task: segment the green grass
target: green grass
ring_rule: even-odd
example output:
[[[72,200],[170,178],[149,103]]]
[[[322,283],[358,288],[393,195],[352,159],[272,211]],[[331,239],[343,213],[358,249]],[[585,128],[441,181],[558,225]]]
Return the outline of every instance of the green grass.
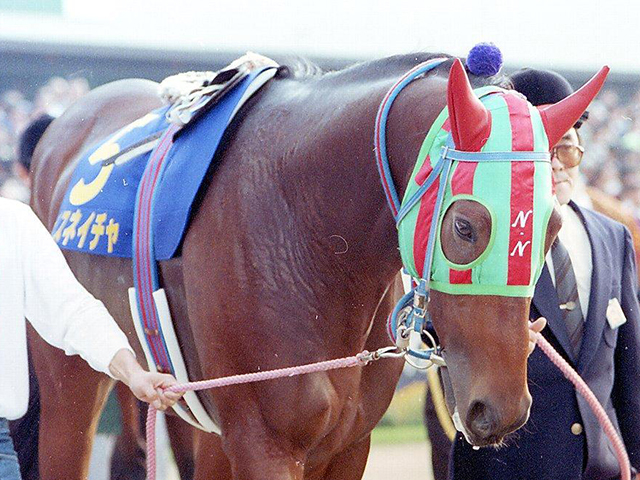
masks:
[[[115,393],[115,389],[113,389],[109,396],[98,425],[98,433],[113,435],[118,435],[121,430],[121,421],[120,408]]]
[[[389,426],[414,425],[422,425],[424,408],[426,387],[424,383],[418,382],[414,382],[396,392],[388,409],[380,422],[380,425]]]
[[[377,426],[372,433],[372,443],[380,445],[387,444],[399,444],[425,442],[427,437],[425,428],[423,424],[423,415],[426,386],[421,382],[415,382],[396,392],[389,408]]]
[[[424,442],[426,441],[426,431],[424,426],[420,424],[413,424],[411,425],[399,425],[395,426],[387,425],[380,425],[375,428],[372,433],[372,444],[376,444],[380,445],[387,444],[398,444]]]

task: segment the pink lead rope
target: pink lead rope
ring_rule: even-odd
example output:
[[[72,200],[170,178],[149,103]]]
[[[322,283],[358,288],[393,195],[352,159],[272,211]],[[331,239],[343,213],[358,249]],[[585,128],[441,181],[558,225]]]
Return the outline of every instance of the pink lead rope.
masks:
[[[292,367],[260,372],[237,375],[215,379],[180,384],[169,388],[168,391],[179,392],[193,391],[247,383],[300,375],[304,374],[365,365],[371,361],[380,358],[376,353],[371,354],[366,350],[354,356]],[[149,404],[147,419],[146,430],[147,454],[147,480],[155,480],[156,468],[155,431],[157,410]]]
[[[363,366],[374,360],[382,358],[397,358],[398,354],[388,354],[389,349],[385,348],[373,353],[364,351],[354,356],[304,365],[260,372],[237,375],[215,379],[176,385],[167,390],[177,392],[193,391],[274,379],[336,369]],[[553,348],[540,333],[536,333],[537,343],[541,349],[575,386],[577,390],[586,400],[594,412],[598,421],[602,427],[613,446],[620,465],[622,475],[621,480],[631,480],[630,465],[629,458],[623,443],[606,413],[591,390],[577,373]],[[156,417],[157,410],[153,406],[149,405],[146,428],[147,456],[147,480],[156,480],[156,467],[155,435]]]
[[[577,391],[583,396],[592,409],[597,419],[614,448],[616,456],[621,467],[622,480],[631,480],[630,463],[628,455],[625,446],[603,408],[591,390],[584,381],[570,365],[557,352],[540,333],[536,333],[538,346],[575,386]]]

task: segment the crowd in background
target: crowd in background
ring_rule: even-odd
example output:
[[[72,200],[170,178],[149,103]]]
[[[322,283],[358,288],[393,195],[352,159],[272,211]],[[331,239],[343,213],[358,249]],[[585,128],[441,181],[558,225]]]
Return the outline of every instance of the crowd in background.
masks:
[[[640,91],[623,96],[612,90],[604,90],[589,108],[590,116],[580,131],[585,148],[585,152],[581,168],[586,184],[594,187],[621,200],[625,206],[636,219],[640,219]],[[13,163],[17,157],[19,136],[29,123],[44,113],[57,117],[70,105],[90,89],[87,80],[80,77],[69,79],[54,76],[47,84],[38,90],[33,99],[29,99],[21,91],[9,90],[0,94],[0,195],[25,200],[27,192],[13,173]]]
[[[628,96],[623,97],[612,90],[606,90],[599,95],[589,108],[589,117],[580,130],[585,151],[581,167],[581,172],[587,185],[594,187],[622,201],[624,205],[636,219],[640,219],[640,91]]]
[[[46,114],[56,117],[79,98],[89,91],[89,85],[86,79],[81,77],[66,79],[59,77],[53,77],[42,87],[38,90],[33,99],[29,99],[24,93],[17,90],[6,90],[0,94],[0,196],[18,199],[24,201],[28,200],[28,190],[15,174],[14,164],[18,157],[18,144],[20,136],[30,123],[41,116]]]

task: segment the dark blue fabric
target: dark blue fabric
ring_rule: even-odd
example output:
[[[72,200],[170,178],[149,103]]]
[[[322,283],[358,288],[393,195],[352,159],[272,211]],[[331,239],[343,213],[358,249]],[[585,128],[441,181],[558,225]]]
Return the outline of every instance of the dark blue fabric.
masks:
[[[193,202],[230,120],[231,114],[249,85],[263,70],[256,70],[225,95],[213,108],[204,114],[193,124],[189,124],[181,130],[165,161],[167,166],[156,190],[153,222],[155,254],[156,260],[165,260],[173,257],[177,252],[188,222]],[[131,257],[134,210],[137,188],[150,156],[150,152],[113,168],[104,187],[96,197],[81,205],[73,205],[70,201],[70,193],[74,185],[83,180],[89,184],[99,173],[102,167],[101,163],[91,164],[88,159],[100,145],[88,151],[78,163],[63,201],[54,228],[54,238],[61,248],[95,254],[125,257]],[[143,127],[134,128],[117,140],[121,151],[153,133],[164,131],[168,126],[164,116],[167,107],[157,111],[159,117]],[[80,233],[65,229],[71,224],[62,217],[78,212],[81,217],[76,224],[78,229],[89,219],[91,214],[107,214],[101,225],[97,225],[94,219],[89,228],[98,227],[95,234],[92,229],[80,247]],[[116,241],[110,244],[106,229],[110,224],[112,233],[115,223],[119,227]],[[97,240],[93,245],[89,242],[99,233]],[[105,227],[104,233],[99,227]]]
[[[563,322],[555,289],[546,266],[536,287],[530,317],[546,316],[549,325],[542,334],[579,373],[593,391],[622,435],[634,468],[640,467],[640,342],[640,316],[637,295],[637,278],[634,252],[630,234],[624,226],[595,212],[572,205],[583,220],[592,246],[593,273],[590,300],[582,345],[578,356],[574,355]],[[530,420],[507,443],[507,447],[475,451],[460,437],[456,439],[450,461],[451,472],[454,479],[539,480],[606,480],[619,478],[620,472],[617,460],[607,438],[587,403],[539,348],[529,358],[529,386],[533,399]],[[618,298],[628,322],[613,330],[606,321],[606,309],[611,298]],[[570,427],[579,422],[585,430],[581,435],[573,435]]]

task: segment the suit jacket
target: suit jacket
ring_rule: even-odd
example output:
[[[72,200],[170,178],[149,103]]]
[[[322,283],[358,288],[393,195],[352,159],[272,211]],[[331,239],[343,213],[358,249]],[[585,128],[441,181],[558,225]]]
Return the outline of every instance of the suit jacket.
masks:
[[[556,350],[576,369],[592,390],[621,434],[634,468],[640,467],[640,310],[637,297],[637,278],[633,245],[629,231],[622,225],[597,213],[570,203],[583,221],[591,244],[593,266],[590,298],[581,348],[578,356],[573,353],[559,307],[559,302],[549,271],[545,267],[536,286],[531,309],[531,318],[547,317],[548,325],[543,334]],[[450,461],[451,479],[570,480],[578,479],[601,480],[620,478],[620,468],[608,440],[587,403],[560,371],[538,347],[529,358],[528,379],[533,401],[529,422],[507,441],[507,446],[498,449],[486,448],[474,451],[460,435],[455,441]],[[617,298],[628,321],[617,328],[611,328],[606,316],[609,300]]]

